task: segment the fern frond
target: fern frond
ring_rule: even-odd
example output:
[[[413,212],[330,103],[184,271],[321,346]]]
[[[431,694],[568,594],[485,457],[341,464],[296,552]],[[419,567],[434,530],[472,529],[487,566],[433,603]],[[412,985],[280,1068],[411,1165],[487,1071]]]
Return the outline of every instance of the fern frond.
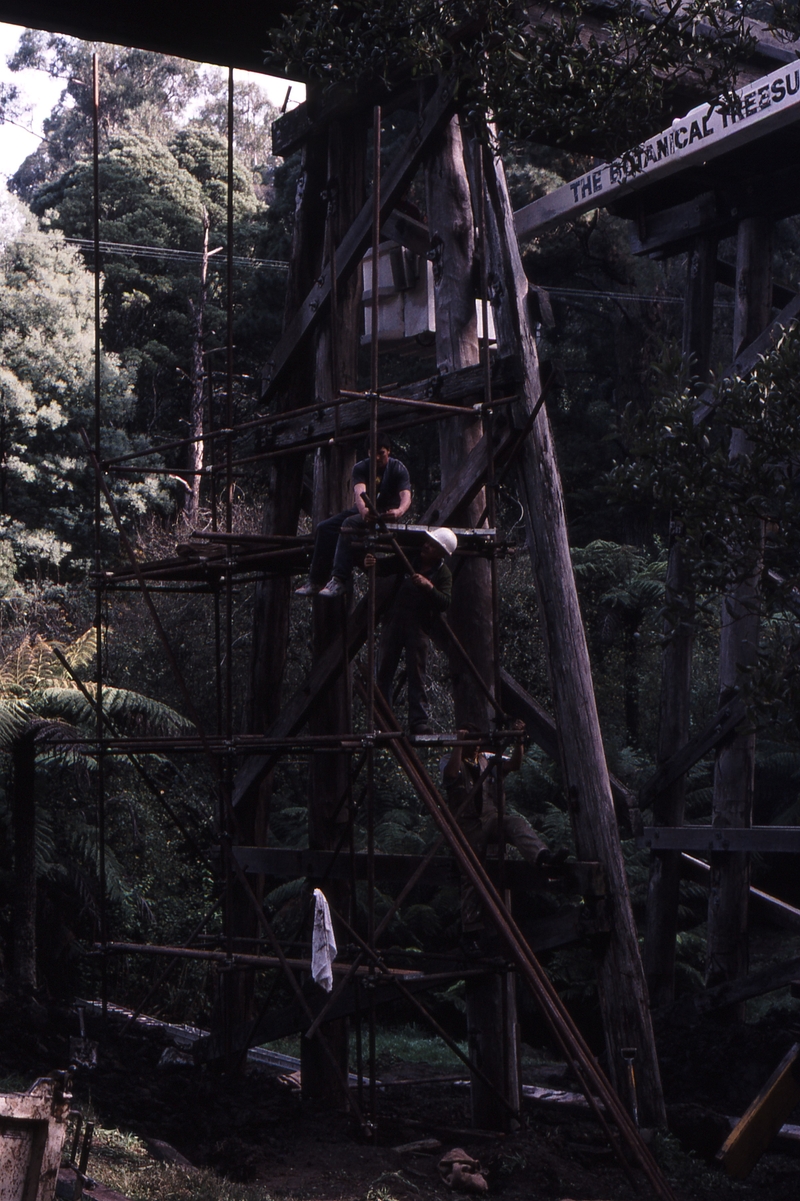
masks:
[[[103,710],[112,720],[116,728],[125,733],[170,734],[185,733],[193,728],[191,723],[169,706],[133,691],[105,686],[102,692]],[[31,703],[39,714],[68,721],[79,727],[95,726],[96,708],[83,693],[72,686],[40,688],[31,698]],[[85,688],[92,700],[96,695],[96,684],[86,683]]]

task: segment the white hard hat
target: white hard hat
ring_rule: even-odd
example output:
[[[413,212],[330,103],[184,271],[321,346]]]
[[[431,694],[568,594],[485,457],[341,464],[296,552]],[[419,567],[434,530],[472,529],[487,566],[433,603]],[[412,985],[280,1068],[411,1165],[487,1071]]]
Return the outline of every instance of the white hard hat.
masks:
[[[457,544],[457,535],[450,529],[445,527],[428,529],[427,536],[444,550],[445,554],[450,555],[456,550]]]

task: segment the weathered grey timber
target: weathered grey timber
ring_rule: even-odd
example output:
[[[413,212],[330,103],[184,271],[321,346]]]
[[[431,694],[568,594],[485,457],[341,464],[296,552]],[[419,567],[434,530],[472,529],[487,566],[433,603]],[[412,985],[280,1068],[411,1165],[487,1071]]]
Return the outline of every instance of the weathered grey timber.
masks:
[[[641,808],[649,807],[655,797],[670,787],[672,783],[680,778],[711,751],[744,720],[746,713],[745,705],[735,697],[731,702],[718,711],[702,730],[664,762],[640,789],[639,797]]]
[[[450,113],[453,103],[452,86],[444,80],[426,106],[415,128],[381,180],[381,220],[391,212],[413,175],[430,142]],[[331,297],[332,271],[329,263],[322,271],[288,326],[265,367],[265,388],[262,399],[266,401],[273,395],[284,370],[298,350],[304,339],[327,309]],[[335,270],[337,279],[343,282],[355,268],[369,243],[372,224],[372,203],[369,199],[337,247]]]
[[[266,450],[284,450],[313,446],[334,436],[365,433],[369,424],[369,400],[354,399],[338,406],[338,420],[333,410],[320,407],[318,412],[294,417],[289,413],[285,419],[274,422],[265,428],[262,434],[262,444]],[[483,371],[478,365],[446,374],[433,376],[413,384],[393,389],[391,394],[405,399],[466,406],[483,401]],[[520,380],[517,360],[511,357],[493,362],[493,395],[499,398],[511,394]],[[379,405],[379,421],[382,427],[421,417],[422,411],[394,404],[389,400],[380,400]]]
[[[751,341],[735,354],[734,361],[720,378],[725,379],[737,376],[746,376],[755,368],[761,356],[773,350],[785,329],[794,323],[800,313],[800,293],[798,293],[761,332],[753,336]],[[707,389],[700,397],[694,415],[694,423],[698,424],[714,412],[713,393],[712,389]],[[765,302],[768,305],[768,296]]]
[[[706,981],[711,986],[746,974],[748,960],[747,925],[750,865],[746,851],[711,857],[712,877],[709,894]],[[751,219],[741,222],[737,246],[737,282],[734,318],[734,355],[751,343],[769,322],[772,296],[772,224],[766,220]],[[741,568],[722,604],[719,680],[721,706],[730,700],[741,683],[741,671],[754,666],[758,659],[760,558],[756,557],[748,572]],[[723,828],[751,826],[752,819],[755,767],[755,733],[750,727],[735,732],[718,748],[715,766],[712,824]],[[731,434],[730,454],[733,459],[749,453],[743,431],[735,430]],[[740,1005],[737,1016],[745,1016]]]
[[[800,972],[800,956],[779,964],[774,964],[741,978],[715,986],[696,996],[680,1000],[657,1015],[658,1021],[669,1020],[683,1022],[690,1022],[709,1012],[742,1004],[748,999],[754,998],[779,989],[797,979]]]
[[[782,900],[751,886],[749,890],[750,902],[761,914],[780,927],[800,932],[800,910]],[[709,864],[683,852],[680,858],[683,877],[708,888],[711,878],[711,869]]]
[[[501,669],[501,703],[510,716],[521,718],[526,722],[526,731],[536,744],[555,762],[559,762],[560,751],[555,721],[546,711],[505,669]],[[643,829],[641,812],[636,796],[612,774],[608,773],[618,822],[624,833],[638,834]]]
[[[749,854],[783,853],[800,854],[800,827],[794,826],[784,827],[778,826],[754,827],[750,825],[738,827],[713,825],[683,825],[678,827],[646,826],[637,838],[637,846],[646,848],[726,855],[741,852]]]
[[[684,750],[689,736],[691,679],[695,599],[693,583],[680,544],[680,517],[674,513],[671,521],[661,674],[657,760],[661,774],[659,787],[650,793],[655,824],[675,826],[683,823],[685,799],[685,774],[678,774],[667,781],[665,767]],[[680,865],[677,853],[651,855],[643,959],[651,1006],[668,1003],[674,996],[675,943],[679,903]],[[688,256],[682,344],[684,363],[694,378],[707,382],[710,364],[717,243],[713,237],[697,239]]]
[[[475,251],[473,210],[464,162],[460,120],[455,115],[436,140],[425,163],[426,203],[433,265],[437,368],[444,375],[478,365],[480,359],[473,277]],[[520,1105],[515,1003],[513,993],[503,998],[505,979],[499,974],[469,981],[466,988],[468,1038],[471,1058],[517,1113]],[[454,581],[452,605],[447,620],[460,642],[466,647],[485,685],[491,687],[494,671],[492,635],[493,615],[490,564],[478,558],[462,564]],[[471,457],[483,453],[485,483],[490,437],[477,414],[441,421],[439,431],[442,492],[462,496],[459,511],[465,524],[477,526],[487,505],[484,491],[466,486],[465,470]],[[479,729],[488,729],[488,705],[460,656],[451,653],[450,661],[456,729],[472,724]],[[507,1128],[509,1117],[479,1074],[471,1074],[471,1120],[476,1128]],[[441,504],[430,508],[436,524],[447,524],[452,514]]]
[[[236,846],[232,852],[245,871],[288,879],[307,877],[313,879],[349,879],[352,872],[359,881],[367,878],[368,857],[365,852],[349,854],[309,849]],[[522,860],[509,860],[505,866],[508,887],[533,892],[577,892],[595,897],[604,896],[606,892],[603,874],[598,864],[568,861],[554,878]],[[420,855],[375,853],[376,877],[388,885],[403,885],[424,859]],[[458,881],[458,870],[452,857],[443,854],[433,857],[430,865],[437,878],[454,882]],[[490,857],[484,862],[491,879],[496,879],[498,872],[497,860]]]
[[[644,1124],[664,1126],[666,1117],[636,929],[631,909],[593,688],[589,658],[571,562],[560,478],[546,409],[542,408],[520,452],[518,479],[545,638],[564,776],[579,856],[601,862],[610,881],[613,928],[604,951],[597,956],[598,982],[610,1070],[620,1085],[621,1046],[637,1046],[639,1055],[640,1110]],[[520,354],[524,379],[522,395],[515,408],[516,421],[522,426],[536,404],[540,389],[538,354],[527,311],[527,281],[519,253],[502,160],[491,151],[483,152],[487,185],[488,268],[493,287],[495,325],[500,352],[513,348]]]

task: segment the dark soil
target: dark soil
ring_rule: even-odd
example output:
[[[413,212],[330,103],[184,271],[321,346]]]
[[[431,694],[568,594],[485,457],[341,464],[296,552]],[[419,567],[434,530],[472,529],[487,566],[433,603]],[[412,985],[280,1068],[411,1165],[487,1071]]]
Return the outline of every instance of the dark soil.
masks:
[[[296,1092],[262,1069],[227,1077],[208,1068],[157,1066],[165,1044],[159,1032],[120,1034],[121,1023],[110,1019],[106,1028],[90,1015],[86,1034],[101,1040],[98,1068],[78,1075],[73,1088],[77,1105],[91,1106],[101,1123],[172,1144],[195,1165],[210,1167],[234,1180],[264,1183],[272,1195],[320,1201],[363,1201],[369,1189],[398,1199],[452,1196],[438,1178],[437,1161],[443,1152],[459,1145],[481,1161],[493,1196],[533,1199],[573,1198],[577,1201],[631,1201],[650,1196],[643,1178],[628,1181],[594,1120],[524,1105],[525,1128],[508,1137],[450,1133],[469,1127],[468,1091],[451,1083],[424,1083],[418,1065],[394,1065],[392,1078],[416,1077],[413,1084],[381,1090],[378,1101],[377,1144],[364,1139],[352,1117],[303,1104]],[[675,1137],[656,1139],[653,1148],[681,1201],[708,1201],[731,1198],[765,1201],[796,1201],[800,1193],[800,1160],[772,1153],[764,1156],[746,1183],[731,1184],[712,1163],[724,1126],[721,1115],[742,1113],[798,1034],[776,1018],[753,1025],[725,1027],[709,1023],[660,1032],[660,1050],[671,1124],[693,1154],[686,1154]],[[75,1034],[75,1012],[5,1000],[0,1006],[0,1076],[17,1075],[29,1080],[68,1065],[70,1033]],[[442,1151],[427,1154],[394,1152],[392,1147],[431,1135],[442,1140]]]

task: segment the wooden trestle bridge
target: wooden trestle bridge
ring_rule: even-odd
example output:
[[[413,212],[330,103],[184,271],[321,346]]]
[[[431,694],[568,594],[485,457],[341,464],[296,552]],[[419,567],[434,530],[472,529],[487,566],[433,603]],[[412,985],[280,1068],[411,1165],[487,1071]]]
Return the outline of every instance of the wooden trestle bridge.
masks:
[[[707,381],[714,282],[736,283],[736,317],[731,370],[747,372],[800,306],[771,280],[769,246],[773,220],[800,210],[794,166],[800,116],[792,51],[773,75],[744,87],[740,119],[724,122],[707,106],[672,128],[671,150],[644,156],[636,172],[608,163],[514,215],[491,131],[463,123],[449,80],[419,83],[399,93],[393,112],[352,100],[344,107],[315,95],[275,126],[275,153],[303,149],[284,333],[265,366],[261,415],[238,427],[232,418],[234,351],[229,327],[226,410],[202,437],[214,516],[213,531],[195,536],[171,559],[142,563],[125,538],[106,479],[147,470],[146,453],[189,445],[186,439],[118,460],[105,458],[99,437],[86,445],[97,475],[98,513],[110,506],[129,564],[112,572],[97,562],[98,613],[107,591],[137,588],[149,609],[196,731],[186,738],[121,740],[98,705],[98,756],[154,751],[206,754],[218,781],[220,870],[225,883],[225,958],[217,1027],[199,1054],[235,1063],[247,1045],[303,1031],[303,1090],[348,1104],[366,1129],[381,1119],[375,1087],[375,1027],[382,1003],[402,997],[451,1044],[423,1003],[425,990],[459,978],[468,982],[469,1054],[475,1124],[502,1127],[520,1113],[514,979],[528,987],[613,1145],[623,1142],[658,1197],[673,1196],[629,1114],[621,1048],[636,1047],[640,1114],[645,1125],[663,1125],[664,1111],[649,1006],[671,1001],[680,869],[710,873],[716,984],[737,979],[746,967],[747,852],[763,844],[751,826],[754,745],[736,689],[736,671],[758,634],[746,620],[724,621],[720,711],[708,728],[689,739],[690,618],[666,632],[658,771],[640,798],[655,812],[655,827],[643,829],[638,799],[607,772],[570,557],[560,481],[545,404],[549,378],[537,355],[535,312],[548,302],[525,278],[517,241],[605,203],[632,222],[637,252],[663,256],[689,251],[684,350]],[[474,718],[498,754],[515,736],[511,719],[523,717],[528,735],[561,764],[579,859],[554,878],[519,862],[479,861],[424,765],[430,744],[454,745],[455,735],[409,738],[374,684],[375,624],[391,599],[373,578],[358,604],[313,602],[312,670],[292,696],[282,696],[291,578],[307,569],[312,544],[298,529],[306,455],[315,452],[314,513],[319,517],[346,507],[355,445],[367,438],[374,450],[377,426],[392,431],[436,422],[441,451],[441,491],[415,525],[375,532],[411,549],[429,524],[459,528],[451,655],[457,728]],[[371,287],[370,384],[358,391],[361,262],[388,241],[431,263],[437,373],[407,387],[380,390],[380,287]],[[496,516],[496,485],[513,476],[522,504],[552,682],[551,715],[501,666],[496,563],[507,547]],[[387,952],[380,941],[399,905],[427,871],[468,877],[498,932],[498,957],[468,962],[459,952],[411,962]],[[257,877],[306,878],[326,890],[349,961],[339,965],[330,998],[308,982],[308,961],[289,956],[266,917],[255,885]],[[218,729],[205,729],[157,615],[159,590],[202,591],[215,599],[220,705]],[[425,857],[382,855],[374,850],[374,756],[393,755],[437,828],[438,840]],[[608,1054],[602,1071],[536,958],[536,952],[578,939],[591,940]],[[257,845],[258,813],[267,800],[278,761],[310,754],[309,845],[300,851]],[[234,692],[230,650],[235,581],[257,582],[247,727],[233,730]],[[644,968],[641,962],[620,847],[620,828],[654,848]],[[683,780],[689,767],[716,748],[718,785],[709,842],[683,828]],[[262,533],[247,536],[233,532],[233,483],[254,470],[270,483]],[[580,893],[584,903],[523,931],[513,919],[514,890]],[[247,975],[279,966],[293,1001],[249,1016]],[[368,1025],[368,1090],[347,1088],[346,1017]],[[381,169],[380,144],[385,122],[404,106],[416,115],[406,142]],[[366,815],[368,849],[352,854],[345,820],[358,802]],[[365,930],[348,917],[348,889],[366,879],[369,916]],[[402,213],[402,199],[413,179],[424,181],[427,223]],[[674,546],[667,588],[689,613],[684,567]],[[736,273],[717,262],[717,241],[738,234]],[[396,897],[379,922],[375,910],[376,882]],[[131,952],[103,924],[103,953]],[[363,721],[353,729],[352,689],[363,698]],[[714,420],[708,395],[698,397],[698,420]],[[141,947],[139,953],[190,955],[193,949]],[[726,610],[741,616],[749,597],[732,596]],[[710,867],[682,856],[705,848],[711,851]],[[240,948],[258,936],[267,953],[247,955]],[[800,918],[783,905],[784,921]]]

